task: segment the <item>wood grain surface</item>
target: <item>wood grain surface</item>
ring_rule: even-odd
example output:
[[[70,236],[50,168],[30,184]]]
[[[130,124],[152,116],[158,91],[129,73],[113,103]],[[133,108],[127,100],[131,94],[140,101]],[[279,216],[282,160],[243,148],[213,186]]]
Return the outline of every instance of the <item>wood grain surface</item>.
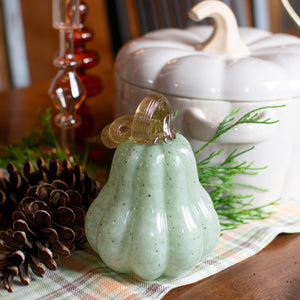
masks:
[[[33,126],[37,125],[39,120],[37,112],[38,108],[43,110],[49,107],[53,107],[53,114],[55,114],[55,110],[48,94],[48,90],[50,85],[50,81],[45,81],[27,88],[4,91],[0,93],[0,144],[6,144],[14,142],[19,140],[30,133]],[[99,130],[113,120],[114,87],[113,81],[109,81],[108,88],[104,88],[100,94],[86,100],[86,104],[92,112],[96,125]]]
[[[257,254],[215,275],[194,284],[172,290],[162,299],[166,300],[177,299],[179,300],[190,299],[216,300],[218,299],[227,300],[235,299],[242,300],[293,300],[300,300],[300,234],[281,234],[270,244],[263,250]]]

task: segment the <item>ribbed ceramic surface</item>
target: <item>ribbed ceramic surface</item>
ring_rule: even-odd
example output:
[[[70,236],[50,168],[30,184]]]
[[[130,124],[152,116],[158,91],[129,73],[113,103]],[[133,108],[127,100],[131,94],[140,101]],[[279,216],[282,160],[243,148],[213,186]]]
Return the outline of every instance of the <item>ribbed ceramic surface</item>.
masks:
[[[136,86],[164,94],[198,99],[263,101],[300,96],[300,39],[294,36],[283,34],[274,34],[254,28],[240,28],[240,36],[250,51],[250,55],[234,59],[219,55],[209,55],[197,49],[210,35],[213,27],[205,26],[196,26],[185,29],[165,29],[152,32],[140,38],[131,41],[122,48],[117,57],[116,66],[116,76]]]

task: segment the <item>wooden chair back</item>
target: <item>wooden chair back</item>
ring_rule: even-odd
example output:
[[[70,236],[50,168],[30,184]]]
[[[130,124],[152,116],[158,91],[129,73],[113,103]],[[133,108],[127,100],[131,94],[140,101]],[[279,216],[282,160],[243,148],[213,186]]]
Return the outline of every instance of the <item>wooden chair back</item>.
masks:
[[[112,36],[114,52],[116,53],[123,44],[129,40],[153,30],[170,27],[184,28],[195,24],[188,18],[187,11],[201,0],[106,0],[109,17]],[[269,4],[269,0],[222,0],[232,8],[237,18],[239,26],[253,26],[267,30],[270,30]],[[208,19],[201,23],[211,23]]]

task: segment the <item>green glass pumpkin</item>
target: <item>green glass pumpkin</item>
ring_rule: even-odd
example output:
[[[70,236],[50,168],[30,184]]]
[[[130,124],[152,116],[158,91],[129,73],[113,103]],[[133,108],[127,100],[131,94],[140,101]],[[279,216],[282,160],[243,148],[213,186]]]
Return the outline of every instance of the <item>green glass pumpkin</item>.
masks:
[[[105,130],[103,139],[107,145],[114,146],[118,141],[122,141],[115,152],[108,181],[90,207],[86,215],[85,228],[87,238],[92,248],[98,253],[105,264],[115,271],[125,273],[134,273],[146,280],[153,280],[163,275],[170,276],[177,276],[190,269],[208,256],[214,248],[219,238],[219,221],[211,200],[205,189],[200,184],[198,179],[195,158],[189,143],[181,134],[175,134],[173,123],[173,117],[166,99],[159,95],[150,95],[144,99],[138,108],[134,118],[127,117],[117,120]]]

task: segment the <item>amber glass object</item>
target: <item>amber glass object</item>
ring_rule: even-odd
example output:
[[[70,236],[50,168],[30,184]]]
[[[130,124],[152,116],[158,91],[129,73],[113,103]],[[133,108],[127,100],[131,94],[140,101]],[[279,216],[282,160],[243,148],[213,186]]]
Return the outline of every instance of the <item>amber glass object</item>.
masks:
[[[79,25],[79,0],[52,0],[53,6],[53,27],[59,31],[60,43],[59,55],[54,59],[54,65],[59,69],[49,88],[49,94],[55,106],[59,111],[55,118],[56,125],[62,128],[67,129],[75,128],[79,126],[81,122],[81,117],[76,113],[86,96],[86,90],[76,71],[76,67],[80,64],[79,60],[75,59],[74,52],[74,31]]]
[[[62,148],[69,156],[72,151],[72,146],[74,143],[74,135],[73,130],[81,124],[81,117],[77,112],[80,106],[84,102],[86,95],[86,91],[85,87],[75,69],[79,66],[80,62],[74,55],[74,31],[79,25],[79,0],[52,0],[53,18],[53,27],[59,31],[59,54],[54,61],[54,65],[59,69],[51,84],[48,92],[55,106],[58,110],[58,113],[55,117],[55,124],[62,129]]]
[[[99,93],[102,89],[102,83],[100,79],[96,76],[92,74],[87,74],[86,71],[87,69],[95,67],[99,63],[100,57],[97,51],[91,50],[86,47],[86,43],[90,42],[93,39],[94,35],[93,31],[89,28],[86,27],[84,23],[88,13],[88,7],[85,1],[81,0],[79,6],[79,26],[75,29],[74,34],[74,53],[77,60],[79,60],[79,64],[77,68],[77,72],[85,87],[87,91],[87,97],[93,96]]]
[[[93,30],[84,25],[88,14],[88,7],[85,1],[80,0],[79,9],[79,26],[74,31],[74,56],[79,62],[76,70],[87,91],[87,98],[92,97],[98,94],[102,91],[102,81],[94,74],[87,73],[88,70],[94,67],[99,63],[100,57],[99,53],[97,51],[89,49],[87,45],[94,37]],[[92,136],[96,128],[96,124],[95,117],[90,109],[88,105],[88,101],[86,101],[79,107],[78,113],[82,119],[82,123],[80,127],[76,129],[76,143],[80,148],[84,148],[86,144],[86,139]]]
[[[109,148],[115,148],[122,142],[130,138],[134,140],[136,143],[145,144],[149,143],[154,144],[161,140],[173,139],[176,135],[176,132],[174,124],[174,120],[170,104],[164,96],[158,94],[145,97],[139,105],[134,116],[123,116],[117,119],[112,123],[106,126],[103,130],[101,135],[101,139],[104,145]]]

